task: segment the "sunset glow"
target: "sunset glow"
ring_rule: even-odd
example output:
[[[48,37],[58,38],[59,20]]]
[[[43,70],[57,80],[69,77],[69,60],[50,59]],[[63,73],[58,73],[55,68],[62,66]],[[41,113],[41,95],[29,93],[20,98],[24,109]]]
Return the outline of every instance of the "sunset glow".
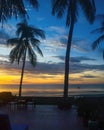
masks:
[[[43,57],[39,56],[36,52],[37,56],[37,63],[36,67],[33,67],[30,63],[28,58],[26,56],[26,63],[24,75],[23,80],[23,85],[31,84],[32,85],[62,85],[64,88],[64,81],[65,57],[69,27],[65,27],[65,17],[64,15],[62,19],[56,19],[58,18],[52,16],[51,11],[51,3],[47,0],[48,3],[43,3],[43,1],[39,0],[40,2],[40,6],[39,11],[34,10],[31,6],[28,12],[30,16],[30,17],[28,21],[29,24],[41,29],[44,30],[46,37],[44,40],[40,38],[40,46],[39,46],[42,51],[43,55]],[[93,41],[98,37],[98,34],[92,34],[91,31],[101,26],[101,21],[99,20],[95,20],[94,24],[89,24],[85,18],[82,12],[81,12],[75,25],[71,49],[70,60],[69,65],[70,63],[69,78],[69,85],[72,84],[76,84],[74,85],[81,84],[104,84],[104,61],[102,57],[102,51],[104,48],[104,42],[97,50],[93,51],[91,46]],[[16,36],[15,33],[17,28],[16,25],[17,23],[21,22],[21,19],[17,19],[12,18],[3,24],[3,28],[0,28],[0,87],[0,91],[4,91],[8,90],[15,92],[17,92],[18,87],[15,88],[15,86],[5,88],[4,89],[2,85],[9,85],[7,84],[16,85],[16,83],[19,87],[21,73],[22,63],[21,61],[19,65],[17,62],[16,62],[12,64],[10,63],[9,56],[12,47],[7,47],[6,42],[9,38],[13,38]],[[97,13],[95,14],[104,14],[104,0],[100,1],[96,0],[95,1],[97,8]],[[57,91],[61,91],[62,93],[62,89],[58,88],[57,87]],[[24,87],[24,91],[28,92],[27,91],[27,88]],[[34,88],[31,88],[30,91],[34,91]],[[36,91],[40,90],[37,88],[35,88],[35,92]],[[45,88],[44,91],[49,91],[48,87],[47,90]],[[2,23],[0,23],[0,27],[2,26]]]

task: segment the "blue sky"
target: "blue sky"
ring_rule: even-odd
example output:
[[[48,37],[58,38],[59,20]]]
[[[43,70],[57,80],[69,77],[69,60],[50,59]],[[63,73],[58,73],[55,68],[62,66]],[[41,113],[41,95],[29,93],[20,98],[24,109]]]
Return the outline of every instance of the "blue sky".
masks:
[[[44,30],[46,35],[46,39],[45,40],[41,40],[41,44],[40,47],[43,53],[44,57],[40,57],[38,54],[38,62],[36,68],[33,68],[29,63],[27,59],[27,61],[25,73],[26,73],[25,79],[27,79],[31,77],[36,78],[36,74],[39,79],[41,77],[40,82],[45,83],[59,83],[63,84],[64,70],[64,62],[66,47],[68,32],[69,28],[65,26],[65,16],[61,19],[57,19],[56,17],[51,15],[51,5],[50,0],[47,0],[47,3],[44,3],[43,0],[39,0],[40,5],[38,11],[34,10],[28,5],[27,4],[28,13],[30,17],[28,21],[28,23]],[[71,83],[94,83],[104,83],[103,79],[104,71],[104,61],[102,57],[101,48],[99,50],[93,51],[91,47],[91,44],[95,38],[99,35],[91,34],[91,30],[95,29],[100,26],[100,21],[96,20],[93,25],[90,25],[86,20],[81,11],[80,14],[78,21],[75,25],[73,37],[71,53],[70,72],[70,79]],[[3,28],[0,28],[0,72],[1,76],[2,74],[10,76],[11,75],[11,71],[15,70],[15,74],[14,72],[13,75],[19,75],[21,67],[21,63],[19,67],[16,63],[12,65],[9,63],[9,59],[8,56],[11,49],[12,48],[5,47],[3,43],[5,43],[8,38],[13,37],[15,36],[16,24],[21,21],[20,20],[20,19],[15,20],[14,18],[10,20],[8,20],[5,24],[4,22]],[[103,10],[104,0],[95,0],[96,5],[97,9],[97,14],[104,14],[104,8]],[[18,77],[15,81],[15,79],[10,79],[10,82],[14,81],[15,83],[18,79]],[[27,83],[36,83],[30,81]],[[43,78],[45,81],[41,80]]]

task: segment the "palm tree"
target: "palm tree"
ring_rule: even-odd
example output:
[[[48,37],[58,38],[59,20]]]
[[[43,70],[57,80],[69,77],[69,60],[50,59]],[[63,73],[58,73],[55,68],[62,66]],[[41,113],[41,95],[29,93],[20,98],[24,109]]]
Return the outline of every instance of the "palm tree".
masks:
[[[26,7],[26,1],[28,6],[28,4],[32,5],[36,10],[38,7],[38,1],[36,0],[0,0],[0,22],[2,22],[2,23],[8,19],[9,19],[13,16],[15,16],[17,19],[18,16],[24,18],[26,18],[27,14]]]
[[[36,38],[38,37],[45,38],[45,35],[43,30],[35,28],[36,27],[30,26],[26,23],[18,23],[17,25],[17,29],[16,33],[17,37],[15,38],[10,39],[7,41],[7,45],[15,46],[14,47],[11,51],[9,57],[10,55],[10,59],[11,63],[15,62],[16,60],[18,63],[19,64],[22,59],[23,64],[22,67],[22,69],[20,82],[19,91],[19,97],[21,97],[22,88],[22,84],[24,72],[25,64],[26,60],[26,56],[28,55],[30,62],[34,67],[36,65],[37,57],[35,52],[34,49],[42,56],[42,52],[39,47],[39,45],[40,41]]]
[[[67,98],[68,97],[68,93],[69,71],[69,65],[70,55],[71,45],[73,33],[75,23],[77,22],[78,16],[78,6],[80,5],[87,19],[90,23],[93,23],[94,20],[95,8],[94,0],[52,0],[52,13],[53,15],[57,15],[58,18],[61,18],[65,13],[66,12],[67,12],[66,19],[66,26],[70,26],[68,37],[66,52],[65,63],[65,69],[64,84],[64,98]]]
[[[92,33],[100,33],[101,34],[92,44],[92,49],[94,50],[99,47],[100,43],[104,41],[104,21],[103,21],[100,28],[98,28],[92,31]],[[103,60],[104,58],[104,49],[103,51]]]

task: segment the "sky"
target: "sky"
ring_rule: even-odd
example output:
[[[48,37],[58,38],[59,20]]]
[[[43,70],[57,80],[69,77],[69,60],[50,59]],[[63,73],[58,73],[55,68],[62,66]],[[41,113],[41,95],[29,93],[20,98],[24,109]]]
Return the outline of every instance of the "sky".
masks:
[[[50,0],[47,0],[47,3],[44,3],[43,0],[39,0],[39,7],[38,11],[34,10],[33,8],[28,5],[27,4],[28,15],[29,13],[28,25],[32,25],[45,31],[46,39],[40,39],[41,42],[40,47],[43,53],[43,57],[42,57],[37,54],[38,59],[36,67],[32,67],[27,58],[25,69],[24,79],[23,80],[23,84],[63,84],[64,80],[64,64],[66,47],[69,27],[65,27],[65,14],[62,19],[58,19],[56,16],[52,16],[51,11],[51,5]],[[96,34],[92,34],[91,31],[99,27],[100,27],[100,20],[96,19],[93,25],[91,25],[88,23],[83,15],[82,11],[80,11],[78,21],[75,25],[72,43],[71,52],[70,65],[70,69],[69,80],[70,84],[104,84],[104,61],[102,57],[102,48],[100,47],[95,51],[92,50],[91,45],[94,40],[100,35]],[[9,60],[9,54],[12,48],[7,46],[6,45],[6,41],[7,39],[15,37],[16,25],[18,23],[22,21],[18,18],[16,21],[15,18],[13,18],[4,23],[3,28],[0,22],[0,84],[19,84],[20,80],[21,69],[22,63],[18,65],[17,63],[11,64]],[[104,10],[103,6],[104,4],[104,0],[95,0],[97,10],[96,14],[104,14]],[[102,45],[104,44],[103,42]]]

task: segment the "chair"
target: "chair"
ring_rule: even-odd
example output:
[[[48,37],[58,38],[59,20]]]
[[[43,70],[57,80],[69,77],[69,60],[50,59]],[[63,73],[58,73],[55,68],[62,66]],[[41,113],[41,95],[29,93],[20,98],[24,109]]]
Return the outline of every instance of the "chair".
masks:
[[[24,124],[10,124],[9,116],[6,114],[0,114],[0,130],[29,130],[28,125]]]

